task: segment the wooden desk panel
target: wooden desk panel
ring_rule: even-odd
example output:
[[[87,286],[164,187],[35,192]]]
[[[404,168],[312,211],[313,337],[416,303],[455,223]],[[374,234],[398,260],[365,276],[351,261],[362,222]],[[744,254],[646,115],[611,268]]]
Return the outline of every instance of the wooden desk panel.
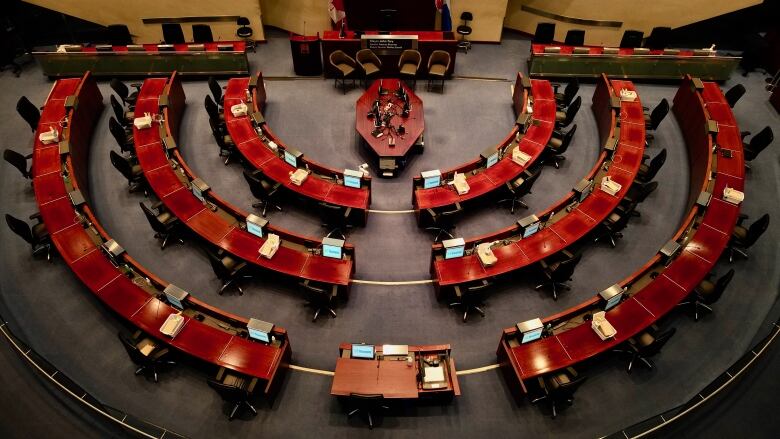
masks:
[[[368,394],[380,394],[387,398],[416,399],[418,396],[416,367],[408,367],[406,361],[385,361],[343,358],[338,358],[331,390],[331,395],[342,396],[348,396],[353,393]]]

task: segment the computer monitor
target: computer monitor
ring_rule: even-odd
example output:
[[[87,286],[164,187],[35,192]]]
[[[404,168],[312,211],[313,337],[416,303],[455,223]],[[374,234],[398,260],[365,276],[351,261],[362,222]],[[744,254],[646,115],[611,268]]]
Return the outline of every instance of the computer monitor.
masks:
[[[462,238],[455,238],[442,241],[442,244],[445,250],[445,259],[450,259],[454,258],[463,257],[465,252],[465,240]]]
[[[322,239],[322,256],[337,259],[341,259],[343,252],[344,240],[336,239],[327,237]]]
[[[251,214],[246,217],[247,232],[256,236],[263,238],[265,234],[265,228],[269,222],[264,219],[253,214]]]
[[[530,215],[517,221],[519,227],[523,238],[529,237],[536,233],[540,229],[541,222],[536,215]]]
[[[375,348],[373,345],[353,344],[351,348],[351,357],[359,359],[374,359],[375,355]]]
[[[599,295],[604,302],[604,311],[608,311],[615,306],[620,303],[623,297],[624,289],[618,284],[616,284],[600,292]]]
[[[185,291],[173,284],[169,284],[163,291],[165,295],[167,302],[172,306],[180,310],[184,310],[184,302],[189,293]]]
[[[480,157],[485,161],[485,166],[488,168],[496,164],[499,160],[500,150],[496,149],[497,148],[490,146],[480,153]]]
[[[538,318],[519,323],[517,323],[516,326],[521,335],[520,340],[521,344],[528,343],[537,340],[542,336],[544,328],[542,321]]]
[[[191,190],[194,196],[200,200],[200,201],[205,203],[206,201],[204,194],[210,187],[204,182],[198,178],[191,181]]]
[[[540,228],[541,222],[535,222],[527,227],[524,231],[523,234],[523,238],[527,238],[538,232],[539,228]]]
[[[292,166],[298,168],[297,157],[289,151],[285,150],[284,153],[284,158],[285,162],[286,162]]]
[[[254,340],[266,343],[270,343],[271,339],[271,333],[273,329],[274,325],[271,323],[263,321],[258,319],[250,318],[247,327],[249,333],[249,337]]]
[[[364,174],[360,171],[345,169],[344,174],[344,186],[358,189],[361,188],[361,179]]]
[[[423,188],[426,189],[437,187],[441,185],[441,172],[438,170],[434,170],[430,171],[425,171],[421,173],[422,179],[423,177],[424,183]]]
[[[575,186],[574,191],[577,195],[577,201],[582,203],[585,199],[592,191],[593,187],[593,182],[590,180],[584,179],[579,182],[577,186]]]
[[[495,153],[487,157],[486,162],[486,168],[489,168],[497,163],[499,159],[499,154],[497,150]]]

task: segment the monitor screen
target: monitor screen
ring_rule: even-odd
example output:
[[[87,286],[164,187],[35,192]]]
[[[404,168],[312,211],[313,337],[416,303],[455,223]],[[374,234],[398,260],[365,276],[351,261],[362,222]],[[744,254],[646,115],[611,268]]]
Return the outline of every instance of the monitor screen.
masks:
[[[247,232],[256,236],[260,237],[264,237],[264,232],[262,227],[250,221],[247,221]]]
[[[436,187],[440,186],[441,182],[441,178],[440,175],[438,175],[434,177],[429,177],[425,178],[424,183],[424,189],[427,189]]]
[[[284,160],[289,164],[294,167],[298,167],[297,158],[296,156],[292,154],[288,151],[284,151]]]
[[[182,310],[184,309],[183,303],[176,297],[175,297],[170,294],[166,293],[166,298],[170,305],[171,305],[175,308]]]
[[[262,331],[256,329],[248,328],[249,335],[252,339],[267,343],[271,342],[270,341],[270,334],[266,332]]]
[[[608,300],[607,299],[606,304],[604,308],[604,312],[609,310],[615,306],[620,303],[623,296],[622,292],[621,294],[617,294],[612,297]]]
[[[498,162],[499,156],[498,152],[495,153],[487,157],[486,163],[486,167],[488,168],[494,165]]]
[[[592,192],[593,185],[591,184],[589,185],[588,185],[586,189],[581,192],[578,200],[580,203],[584,201],[587,196]]]
[[[361,188],[361,179],[358,177],[345,175],[344,178],[344,186],[358,189]]]
[[[526,227],[523,233],[523,238],[527,238],[538,232],[539,229],[542,222],[538,221]]]
[[[205,202],[205,198],[203,195],[202,191],[194,184],[192,184],[191,189],[192,192],[194,196],[200,200],[201,202]]]
[[[459,246],[446,248],[445,256],[445,260],[446,259],[456,258],[464,256],[465,246],[466,245],[462,246]]]
[[[323,244],[322,249],[322,255],[325,257],[340,259],[342,258],[342,247],[334,245]]]
[[[543,332],[543,328],[539,328],[534,330],[523,333],[521,343],[526,343],[534,341],[540,339]]]
[[[351,355],[352,358],[369,359],[374,359],[375,349],[374,345],[358,345],[352,344]]]

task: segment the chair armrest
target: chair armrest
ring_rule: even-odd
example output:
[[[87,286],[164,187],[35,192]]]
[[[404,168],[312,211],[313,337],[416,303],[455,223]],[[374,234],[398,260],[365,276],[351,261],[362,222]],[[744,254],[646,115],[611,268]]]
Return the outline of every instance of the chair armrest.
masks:
[[[236,275],[240,272],[247,267],[247,262],[243,261],[237,265],[236,266],[232,272],[231,275],[235,276]]]
[[[578,376],[578,372],[572,367],[567,367],[566,369],[567,371],[572,377],[577,378]]]
[[[539,263],[542,269],[546,272],[549,270],[549,265],[543,258]]]
[[[247,388],[247,392],[250,394],[252,394],[253,393],[258,381],[258,379],[257,377],[253,377],[249,384]]]
[[[41,220],[41,216],[40,212],[36,212],[36,213],[30,215],[29,218],[31,220],[35,219],[40,220]]]
[[[742,224],[744,221],[745,220],[749,218],[750,217],[746,214],[744,214],[740,213],[738,216],[737,225],[742,225]]]
[[[155,352],[152,356],[152,359],[157,361],[168,355],[170,351],[168,347],[163,347]]]
[[[426,210],[432,219],[434,219],[438,216],[434,210],[430,208],[427,208]]]
[[[351,216],[352,208],[350,207],[344,211],[344,218],[349,218]]]
[[[135,88],[140,90],[141,86],[142,88],[142,83],[131,83],[130,85]]]
[[[575,255],[570,251],[567,249],[565,249],[560,252],[565,255],[568,259],[574,258]]]
[[[151,206],[150,205],[151,209],[159,210],[163,205],[162,201],[158,200],[159,201],[155,201]]]
[[[552,83],[554,84],[551,84],[554,90],[554,94],[557,94],[558,92],[558,90],[561,85],[562,84],[556,83]]]
[[[31,159],[33,157],[33,153],[31,153],[29,154],[24,156],[26,160],[27,159]]]
[[[745,137],[749,136],[752,133],[749,131],[742,131],[740,132],[741,140],[744,142]]]
[[[215,380],[219,382],[222,382],[224,375],[226,371],[225,367],[220,367],[217,373]]]

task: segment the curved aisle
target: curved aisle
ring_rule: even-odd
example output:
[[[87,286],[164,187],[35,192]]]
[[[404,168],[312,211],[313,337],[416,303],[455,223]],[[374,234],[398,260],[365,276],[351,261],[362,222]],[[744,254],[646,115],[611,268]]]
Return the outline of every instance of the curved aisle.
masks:
[[[275,345],[267,345],[250,341],[246,336],[246,319],[221,312],[189,296],[185,301],[183,328],[173,337],[164,336],[159,330],[168,316],[180,312],[160,299],[169,284],[159,279],[139,265],[119,247],[119,251],[113,250],[115,243],[100,226],[89,206],[85,190],[88,186],[87,167],[91,133],[103,108],[102,97],[93,78],[88,73],[81,79],[58,80],[47,100],[35,139],[33,162],[33,184],[41,216],[54,244],[62,258],[81,281],[107,306],[135,326],[158,341],[203,361],[263,380],[265,394],[275,393],[291,355],[290,345],[283,328],[273,328],[279,342]],[[37,137],[66,116],[68,121],[60,142],[46,145]],[[65,98],[76,96],[78,106],[65,109]]]

